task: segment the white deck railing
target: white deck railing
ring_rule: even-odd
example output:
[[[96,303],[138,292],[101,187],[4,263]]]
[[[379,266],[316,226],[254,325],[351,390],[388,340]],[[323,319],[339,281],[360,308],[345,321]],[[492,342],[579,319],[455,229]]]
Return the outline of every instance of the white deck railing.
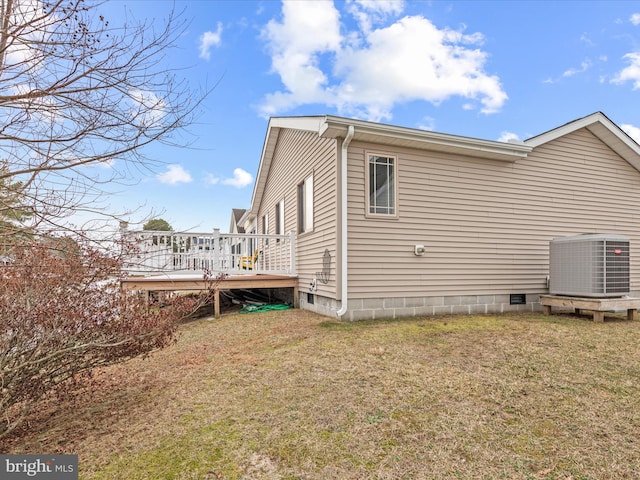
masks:
[[[232,274],[268,274],[295,275],[295,238],[293,232],[286,235],[244,234],[221,234],[217,229],[212,233],[184,233],[161,231],[123,231],[123,244],[125,251],[125,271],[130,275],[149,275],[171,273],[199,274],[207,270],[214,275],[221,273]]]

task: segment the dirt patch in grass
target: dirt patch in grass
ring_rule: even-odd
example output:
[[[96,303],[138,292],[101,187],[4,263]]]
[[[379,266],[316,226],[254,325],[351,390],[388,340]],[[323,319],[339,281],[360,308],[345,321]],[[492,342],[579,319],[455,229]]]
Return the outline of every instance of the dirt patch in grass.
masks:
[[[544,317],[535,315],[442,317],[396,321],[341,323],[303,311],[295,310],[196,321],[183,326],[178,343],[149,357],[96,372],[96,380],[72,398],[45,400],[20,433],[4,443],[3,452],[78,453],[82,479],[283,479],[438,478],[519,479],[606,479],[639,478],[640,452],[640,322],[629,322],[615,315],[602,325],[573,317]]]

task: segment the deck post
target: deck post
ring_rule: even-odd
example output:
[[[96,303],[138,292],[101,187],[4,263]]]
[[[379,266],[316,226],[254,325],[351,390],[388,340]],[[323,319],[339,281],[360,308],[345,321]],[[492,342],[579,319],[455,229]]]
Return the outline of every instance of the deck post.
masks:
[[[220,228],[214,228],[213,241],[213,261],[212,272],[218,272],[222,271],[220,263]],[[216,301],[216,307],[218,304]]]
[[[289,233],[290,251],[290,264],[289,273],[290,275],[294,275],[296,271],[295,258],[295,235],[294,231],[290,231]]]
[[[214,317],[219,319],[220,315],[220,293],[219,288],[216,287],[214,291]]]

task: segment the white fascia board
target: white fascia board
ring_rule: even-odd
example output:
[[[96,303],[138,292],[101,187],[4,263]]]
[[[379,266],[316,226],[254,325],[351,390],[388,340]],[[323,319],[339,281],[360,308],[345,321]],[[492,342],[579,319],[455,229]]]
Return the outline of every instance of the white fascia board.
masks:
[[[566,135],[575,131],[589,126],[597,122],[614,124],[605,115],[600,112],[597,112],[590,115],[575,120],[526,140],[524,143],[535,148],[541,145]]]
[[[640,145],[636,142],[605,115],[601,112],[595,112],[595,113],[568,123],[557,128],[526,140],[524,143],[534,148],[580,129],[586,128],[610,148],[633,166],[640,171]]]
[[[309,116],[307,117],[274,117],[270,118],[268,125],[253,191],[252,195],[251,206],[242,217],[241,222],[245,222],[253,217],[257,214],[271,163],[279,135],[281,129],[287,128],[299,130],[305,130],[314,132],[318,132],[325,116]]]
[[[279,128],[272,125],[272,120],[270,120],[265,137],[261,156],[253,190],[250,208],[246,210],[245,214],[241,218],[241,223],[245,222],[252,217],[256,215],[259,207],[258,203],[261,199],[269,169],[279,132]]]
[[[308,116],[306,117],[271,117],[269,124],[270,126],[280,128],[286,128],[298,130],[304,130],[308,131],[319,132],[320,128],[324,121],[325,116]]]
[[[355,140],[370,141],[378,143],[454,153],[458,154],[512,162],[525,157],[531,152],[532,147],[521,143],[512,143],[493,141],[453,135],[363,121],[327,116],[319,132],[321,137],[328,138],[345,137],[349,124],[355,127]]]

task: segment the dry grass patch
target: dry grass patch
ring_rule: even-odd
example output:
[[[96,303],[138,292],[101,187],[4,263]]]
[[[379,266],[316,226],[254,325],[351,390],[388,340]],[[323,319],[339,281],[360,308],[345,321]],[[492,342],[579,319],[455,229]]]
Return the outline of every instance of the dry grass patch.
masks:
[[[601,325],[573,317],[511,316],[446,317],[376,322],[341,323],[306,312],[295,310],[197,321],[183,326],[178,343],[147,358],[100,371],[100,382],[73,398],[44,404],[24,431],[5,445],[3,451],[79,453],[83,479],[198,479],[209,478],[246,479],[474,478],[483,479],[604,479],[638,478],[640,431],[640,322],[629,322],[614,316]]]

